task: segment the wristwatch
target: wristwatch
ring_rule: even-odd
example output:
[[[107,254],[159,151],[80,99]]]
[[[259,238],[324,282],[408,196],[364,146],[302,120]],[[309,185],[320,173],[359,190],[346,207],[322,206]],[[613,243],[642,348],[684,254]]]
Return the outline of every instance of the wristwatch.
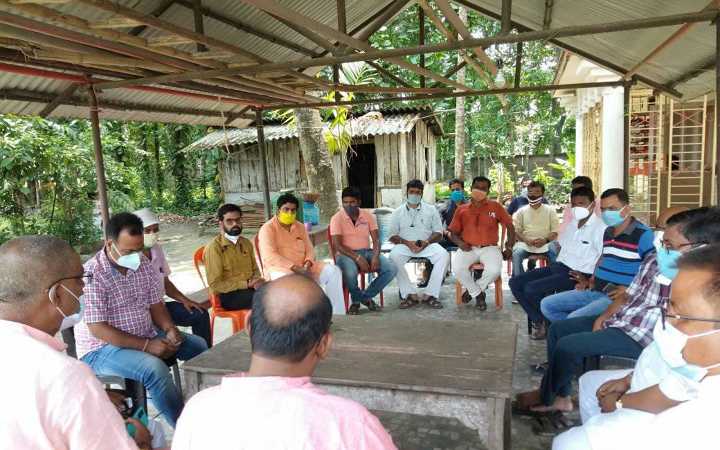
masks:
[[[615,403],[616,410],[618,410],[623,409],[623,403],[622,398],[619,398]]]

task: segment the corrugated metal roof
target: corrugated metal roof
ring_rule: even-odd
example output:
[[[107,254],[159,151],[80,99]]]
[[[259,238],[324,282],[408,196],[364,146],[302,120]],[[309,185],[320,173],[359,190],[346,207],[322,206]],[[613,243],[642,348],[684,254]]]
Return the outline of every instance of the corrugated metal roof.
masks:
[[[605,23],[702,11],[707,5],[709,0],[602,0],[555,0],[552,12],[551,29],[563,27]],[[674,26],[641,30],[562,38],[558,41],[577,48],[598,58],[627,69],[633,68],[681,26]],[[684,36],[658,54],[656,58],[639,69],[638,74],[661,84],[669,83],[714,59],[715,51],[715,28],[707,23],[698,23]],[[538,0],[513,0],[512,5],[512,20],[534,30],[543,29],[545,2]],[[714,91],[714,76],[702,76],[680,84],[675,87],[687,100]],[[499,14],[501,9],[499,0],[468,0],[469,2]]]
[[[409,133],[418,121],[424,119],[419,112],[411,114],[398,114],[386,116],[371,114],[351,119],[348,125],[348,131],[352,137],[361,137],[390,134]],[[198,150],[252,143],[257,142],[257,129],[253,127],[235,129],[221,130],[215,131],[186,147],[186,151]],[[297,137],[297,129],[289,125],[265,125],[264,130],[264,136],[267,141],[286,139]]]

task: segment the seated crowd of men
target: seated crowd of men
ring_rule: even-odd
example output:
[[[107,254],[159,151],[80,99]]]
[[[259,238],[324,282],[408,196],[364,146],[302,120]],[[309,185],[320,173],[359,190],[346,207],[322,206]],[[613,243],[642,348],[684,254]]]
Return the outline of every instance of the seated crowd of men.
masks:
[[[335,265],[318,260],[308,232],[297,216],[299,200],[288,193],[277,198],[277,213],[258,230],[257,247],[242,235],[242,210],[235,204],[224,204],[217,212],[219,234],[205,247],[203,258],[209,287],[225,310],[253,309],[245,324],[253,347],[249,372],[223,378],[222,384],[199,393],[186,405],[168,369],[178,360],[192,359],[213,345],[207,307],[188,298],[169,280],[170,269],[158,240],[159,220],[149,209],[113,215],[106,225],[106,245],[82,266],[78,254],[63,240],[45,236],[24,236],[0,245],[0,334],[14,340],[8,351],[11,360],[25,363],[0,375],[13,407],[0,414],[0,448],[21,448],[31,443],[36,448],[158,448],[166,445],[153,437],[155,428],[114,404],[95,375],[122,377],[142,384],[160,414],[175,430],[173,449],[236,448],[236,423],[243,424],[244,448],[324,448],[394,449],[393,441],[374,415],[353,401],[329,395],[310,382],[311,375],[332,346],[331,314],[346,312],[343,288],[349,290],[348,314],[380,310],[374,299],[396,277],[402,310],[421,304],[441,309],[440,292],[453,251],[453,273],[465,290],[461,300],[485,311],[487,289],[501,274],[504,259],[512,259],[511,291],[527,314],[533,339],[547,339],[547,360],[539,389],[518,394],[513,408],[520,414],[547,414],[572,411],[572,383],[588,357],[611,356],[639,359],[634,372],[591,371],[580,378],[580,403],[584,424],[555,438],[554,449],[614,448],[616,434],[636,427],[660,427],[668,413],[690,427],[689,413],[711,412],[709,401],[720,369],[719,333],[720,293],[716,278],[720,268],[720,208],[669,208],[658,216],[655,231],[633,217],[627,192],[609,188],[596,198],[589,177],[575,177],[561,224],[544,197],[545,186],[535,180],[527,183],[526,200],[513,202],[517,209],[511,216],[501,204],[488,198],[492,182],[484,176],[473,178],[468,199],[461,180],[450,181],[451,198],[442,211],[423,201],[424,185],[416,179],[406,185],[406,201],[392,213],[388,234],[393,249],[384,257],[376,215],[360,207],[360,191],[350,186],[341,192],[342,207],[332,218],[329,228]],[[404,266],[414,258],[427,259],[431,268],[423,293],[412,280]],[[73,329],[78,360],[60,354],[65,347],[52,336]],[[545,267],[525,270],[524,261],[546,259]],[[359,274],[375,274],[368,287],[359,287]],[[239,402],[252,402],[253,408],[234,408]],[[498,246],[500,226],[508,238]],[[177,326],[192,327],[193,334],[181,333]],[[484,269],[478,274],[470,268],[478,262]],[[232,416],[214,413],[232,409]]]

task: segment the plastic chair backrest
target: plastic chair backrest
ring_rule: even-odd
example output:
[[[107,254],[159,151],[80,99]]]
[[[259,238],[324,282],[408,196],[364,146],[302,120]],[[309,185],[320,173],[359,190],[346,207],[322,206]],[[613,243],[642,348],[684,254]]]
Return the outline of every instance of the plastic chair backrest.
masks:
[[[330,255],[331,255],[334,263],[336,262],[336,254],[332,238],[330,227],[328,226],[327,232],[327,236]]]
[[[205,247],[203,246],[197,249],[194,254],[193,258],[193,262],[196,270],[201,280],[204,287],[208,287],[206,283],[205,279],[200,270],[200,265],[205,265],[203,260]]]

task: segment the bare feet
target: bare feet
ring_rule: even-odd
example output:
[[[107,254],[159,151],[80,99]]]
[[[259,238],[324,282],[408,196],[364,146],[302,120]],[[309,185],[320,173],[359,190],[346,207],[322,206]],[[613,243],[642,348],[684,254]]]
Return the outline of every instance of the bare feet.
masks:
[[[571,397],[563,397],[557,396],[554,401],[552,405],[548,406],[543,405],[539,405],[530,407],[531,410],[537,412],[548,412],[557,411],[565,413],[573,412],[573,405]]]

